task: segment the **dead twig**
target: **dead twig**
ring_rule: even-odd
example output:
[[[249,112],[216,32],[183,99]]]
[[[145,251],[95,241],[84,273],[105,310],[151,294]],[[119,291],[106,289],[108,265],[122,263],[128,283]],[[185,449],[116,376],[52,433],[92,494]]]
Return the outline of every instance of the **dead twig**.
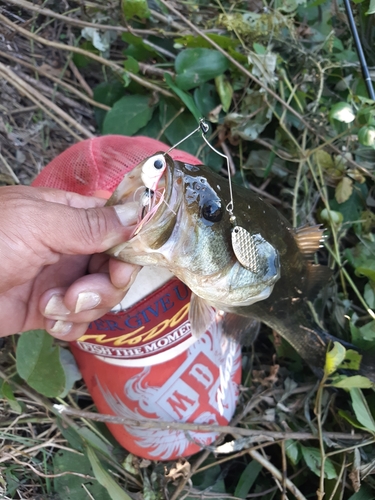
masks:
[[[153,428],[172,430],[178,430],[208,432],[231,434],[235,436],[269,437],[276,440],[291,439],[301,440],[320,439],[317,435],[306,432],[283,432],[248,429],[238,427],[203,424],[198,424],[179,422],[168,422],[150,419],[146,421],[127,419],[119,416],[98,414],[96,413],[77,410],[71,407],[55,404],[54,407],[57,413],[114,424],[119,424],[148,429]],[[361,441],[369,437],[367,434],[350,434],[338,432],[324,432],[324,436],[332,440],[351,440]]]
[[[79,141],[83,139],[79,136],[68,127],[65,122],[69,124],[81,133],[85,138],[90,138],[95,136],[50,100],[45,97],[36,89],[25,82],[17,76],[15,72],[0,62],[0,74],[23,95],[36,104],[57,123],[74,137],[74,138]]]
[[[42,82],[19,70],[13,69],[14,73],[18,75],[23,81],[28,83],[35,88],[37,88],[45,94],[50,95],[54,100],[59,101],[64,104],[78,111],[82,114],[87,116],[92,114],[91,110],[90,108],[86,108],[81,104],[66,96],[52,87],[50,87]]]
[[[48,78],[59,86],[64,88],[68,91],[76,95],[80,99],[84,101],[93,106],[103,109],[107,111],[111,109],[110,107],[104,104],[97,102],[81,92],[73,86],[61,79],[53,75],[47,71],[38,66],[29,63],[20,58],[5,52],[0,51],[0,56],[16,62],[21,65],[32,70],[45,77]]]
[[[128,28],[121,26],[106,25],[98,23],[93,23],[70,17],[66,15],[55,12],[51,10],[29,2],[25,0],[7,0],[8,3],[27,10],[41,15],[58,19],[68,24],[83,28],[87,27],[99,30],[107,30],[116,31],[120,33],[129,32]],[[158,34],[158,30],[131,29],[134,33],[140,36],[149,35],[154,35]],[[163,32],[163,36],[176,36],[176,33],[167,33]]]
[[[20,184],[20,182],[18,178],[9,164],[2,154],[0,152],[0,158],[1,162],[4,166],[6,170],[9,174],[16,184]]]
[[[7,18],[0,13],[0,22],[2,22],[13,30],[22,34],[26,37],[44,45],[57,49],[82,55],[110,68],[121,77],[124,75],[128,75],[130,79],[151,90],[158,92],[167,97],[171,97],[177,99],[175,95],[151,82],[148,81],[124,69],[119,65],[108,60],[98,55],[75,46],[67,45],[61,43],[48,40],[29,31],[13,23]]]
[[[29,468],[37,475],[44,478],[54,478],[68,475],[72,475],[80,477],[86,479],[96,479],[92,477],[91,476],[75,472],[69,471],[67,471],[55,474],[45,474],[39,471],[33,466],[29,463],[21,461],[16,458],[11,454],[5,454],[9,457],[8,458],[25,467]]]
[[[272,464],[267,460],[257,451],[253,450],[249,450],[249,454],[252,458],[258,462],[267,470],[271,473],[273,477],[281,483],[283,482],[283,474]],[[285,485],[288,490],[299,500],[306,500],[306,498],[298,488],[287,478],[285,478]]]
[[[77,67],[74,63],[71,57],[69,60],[68,65],[73,74],[80,84],[82,88],[86,91],[90,98],[93,98],[93,91],[89,86],[79,71]]]

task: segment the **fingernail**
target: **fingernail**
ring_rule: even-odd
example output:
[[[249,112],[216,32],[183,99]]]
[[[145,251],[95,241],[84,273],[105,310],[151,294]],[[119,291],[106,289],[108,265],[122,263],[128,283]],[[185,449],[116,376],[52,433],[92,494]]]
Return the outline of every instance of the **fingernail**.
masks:
[[[71,331],[73,324],[72,322],[67,322],[59,320],[57,321],[56,321],[52,328],[51,327],[50,332],[61,336],[66,335]]]
[[[125,205],[116,205],[112,208],[114,208],[118,217],[120,221],[123,226],[128,226],[132,225],[136,223],[138,219],[139,204],[129,203]]]
[[[45,308],[44,314],[47,316],[65,316],[69,314],[70,312],[64,304],[63,301],[63,297],[64,296],[55,294],[50,299]]]
[[[82,292],[78,294],[78,296],[75,309],[75,313],[92,309],[99,305],[101,301],[101,297],[97,293],[91,292]]]

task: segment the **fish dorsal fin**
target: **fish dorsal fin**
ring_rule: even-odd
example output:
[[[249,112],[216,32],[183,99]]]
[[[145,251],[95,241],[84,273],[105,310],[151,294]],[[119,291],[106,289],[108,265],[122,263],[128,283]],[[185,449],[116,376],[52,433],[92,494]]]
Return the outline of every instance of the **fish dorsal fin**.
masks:
[[[205,300],[193,293],[191,295],[189,313],[189,319],[191,326],[191,330],[193,335],[198,338],[209,329],[210,326],[215,320],[216,313],[212,306],[209,305]]]
[[[323,231],[321,225],[316,225],[312,226],[306,225],[299,228],[295,229],[295,239],[298,246],[303,255],[308,259],[312,259],[316,251],[322,246],[323,235]]]
[[[236,340],[242,345],[251,345],[255,341],[260,329],[260,322],[257,320],[247,316],[244,316],[233,313],[225,313],[222,322],[223,333],[227,336]]]
[[[306,287],[305,292],[308,299],[311,300],[315,298],[318,293],[328,282],[332,276],[332,272],[329,267],[317,264],[308,263],[307,270],[307,274]]]

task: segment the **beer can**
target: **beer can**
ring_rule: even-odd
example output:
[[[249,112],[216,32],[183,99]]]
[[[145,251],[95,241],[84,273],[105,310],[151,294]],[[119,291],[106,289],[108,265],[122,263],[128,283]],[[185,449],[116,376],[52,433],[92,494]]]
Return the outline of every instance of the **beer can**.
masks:
[[[241,375],[241,351],[238,344],[222,334],[220,318],[198,339],[192,335],[188,315],[191,292],[182,282],[159,269],[143,268],[127,296],[127,303],[121,305],[125,310],[112,311],[90,325],[85,335],[70,345],[85,381],[99,412],[138,421],[159,420],[169,422],[186,422],[200,424],[226,425],[234,414]],[[135,455],[151,460],[172,460],[196,453],[216,439],[218,433],[138,427],[125,422],[124,424],[107,424],[112,434],[123,447]]]

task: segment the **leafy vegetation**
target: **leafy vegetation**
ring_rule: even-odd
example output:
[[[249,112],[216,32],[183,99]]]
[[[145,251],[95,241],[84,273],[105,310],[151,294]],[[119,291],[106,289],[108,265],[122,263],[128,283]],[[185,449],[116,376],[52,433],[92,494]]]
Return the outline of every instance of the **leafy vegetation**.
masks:
[[[296,227],[308,223],[322,223],[326,230],[325,247],[316,258],[331,267],[334,277],[313,303],[317,321],[337,337],[369,351],[375,344],[375,188],[375,103],[369,99],[342,3],[320,0],[293,0],[272,2],[207,0],[174,3],[163,0],[123,0],[121,6],[84,2],[82,20],[90,20],[90,29],[70,22],[81,18],[73,2],[57,41],[63,47],[67,31],[74,34],[74,42],[64,50],[71,54],[76,67],[92,82],[96,131],[102,134],[147,135],[173,145],[196,128],[198,118],[204,116],[211,124],[208,140],[230,159],[234,182],[256,190],[283,211]],[[364,376],[350,375],[350,369],[357,369],[361,361],[355,351],[335,342],[327,356],[324,377],[318,382],[293,351],[274,333],[265,329],[254,347],[244,352],[242,389],[236,421],[240,429],[260,430],[265,434],[241,437],[233,430],[233,445],[229,454],[218,442],[215,455],[209,449],[186,461],[168,464],[143,462],[121,450],[104,428],[81,417],[80,424],[56,412],[51,402],[40,395],[81,408],[88,404],[88,396],[78,384],[72,389],[77,377],[67,351],[54,345],[44,332],[29,332],[18,340],[16,369],[14,360],[15,342],[8,343],[9,355],[5,361],[0,393],[7,416],[1,424],[1,439],[27,450],[40,446],[40,452],[30,455],[27,464],[16,449],[1,457],[0,490],[4,498],[90,498],[101,499],[254,498],[310,498],[316,494],[318,498],[364,500],[375,498],[375,484],[372,477],[375,455],[375,399],[372,383]],[[374,65],[374,1],[358,0],[353,6],[368,63]],[[209,167],[226,174],[222,158],[214,154],[197,134],[181,144],[181,148],[200,157]],[[27,406],[35,418],[35,431],[13,432],[13,419],[24,421]],[[42,447],[53,426],[59,450],[52,457]],[[27,3],[12,1],[9,8],[14,15],[31,11]],[[40,31],[54,14],[42,11],[42,15],[31,22]],[[30,497],[23,493],[27,482],[34,484]],[[39,393],[24,387],[21,378]],[[57,4],[49,5],[55,13],[60,11]],[[47,416],[41,416],[41,408],[47,408]]]

